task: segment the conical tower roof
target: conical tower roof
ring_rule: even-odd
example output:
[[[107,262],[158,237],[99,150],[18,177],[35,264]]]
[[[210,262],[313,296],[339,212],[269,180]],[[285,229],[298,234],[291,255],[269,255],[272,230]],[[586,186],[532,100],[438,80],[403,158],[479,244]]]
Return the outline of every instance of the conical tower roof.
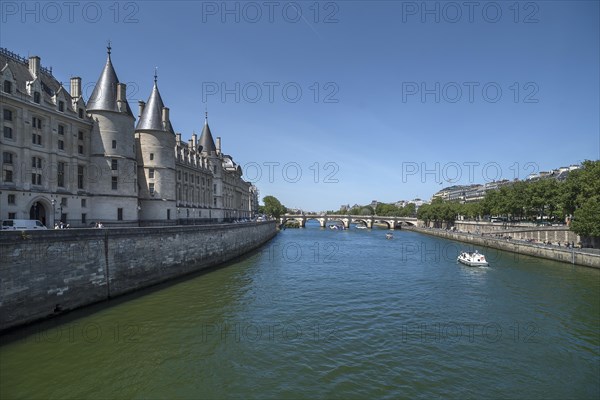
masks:
[[[200,146],[202,146],[202,152],[209,153],[216,152],[216,146],[209,127],[207,117],[207,113],[205,117],[205,122],[199,142]]]
[[[141,115],[137,125],[136,130],[162,130],[174,133],[169,120],[167,127],[163,126],[162,119],[162,109],[165,107],[157,86],[157,78],[155,74],[155,77],[153,89]]]
[[[87,111],[109,111],[120,112],[117,101],[117,85],[119,81],[111,61],[111,49],[110,44],[107,48],[107,59],[106,64],[87,103]],[[128,115],[133,116],[128,103],[125,101]]]

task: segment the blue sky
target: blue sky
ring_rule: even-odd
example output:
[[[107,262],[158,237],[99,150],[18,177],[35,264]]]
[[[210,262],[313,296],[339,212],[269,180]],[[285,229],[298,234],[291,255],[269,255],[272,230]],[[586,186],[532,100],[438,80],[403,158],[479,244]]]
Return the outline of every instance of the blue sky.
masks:
[[[201,130],[206,107],[213,135],[222,137],[223,150],[245,168],[245,176],[259,187],[262,196],[272,193],[287,206],[313,210],[338,209],[341,204],[365,204],[375,199],[386,202],[418,197],[427,198],[442,187],[460,183],[481,183],[498,179],[525,178],[529,173],[600,158],[599,1],[471,2],[354,1],[292,2],[111,1],[41,2],[2,1],[1,8],[0,45],[24,56],[40,55],[43,66],[53,66],[54,75],[66,84],[71,76],[80,76],[89,96],[105,62],[107,40],[112,40],[112,59],[120,80],[127,83],[131,108],[137,113],[137,100],[146,100],[152,87],[154,68],[158,67],[158,85],[175,129],[185,138]]]

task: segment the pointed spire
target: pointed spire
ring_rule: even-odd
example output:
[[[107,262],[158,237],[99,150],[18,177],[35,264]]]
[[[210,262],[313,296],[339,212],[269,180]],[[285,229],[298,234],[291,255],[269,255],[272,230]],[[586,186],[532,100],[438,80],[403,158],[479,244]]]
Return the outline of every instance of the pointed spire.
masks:
[[[211,133],[210,128],[208,124],[208,113],[209,112],[205,111],[205,123],[199,140],[199,144],[202,148],[202,153],[209,153],[216,152],[216,148],[214,140]]]
[[[117,101],[117,85],[119,81],[111,61],[111,46],[109,41],[107,48],[107,60],[104,68],[88,101],[87,106],[87,111],[110,111],[119,112],[119,109]],[[128,104],[126,101],[127,113],[128,115],[133,116]]]
[[[153,88],[136,127],[136,130],[156,130],[163,131],[165,130],[162,119],[162,110],[165,106],[161,97],[157,84],[157,75],[155,71]],[[166,130],[172,133],[174,133],[172,126],[171,127],[170,121]]]
[[[157,82],[157,71],[158,67],[155,67],[154,79],[155,85]]]

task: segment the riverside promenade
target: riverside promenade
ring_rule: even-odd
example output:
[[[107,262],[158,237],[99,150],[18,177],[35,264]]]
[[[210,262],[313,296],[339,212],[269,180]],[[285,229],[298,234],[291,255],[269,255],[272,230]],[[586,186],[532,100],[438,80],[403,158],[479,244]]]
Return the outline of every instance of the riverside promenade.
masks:
[[[458,241],[480,245],[521,254],[553,260],[571,264],[595,268],[600,268],[600,250],[596,249],[567,247],[540,243],[535,243],[527,240],[502,237],[497,237],[493,234],[487,233],[470,233],[458,231],[453,231],[441,228],[411,227],[402,227],[404,229]]]

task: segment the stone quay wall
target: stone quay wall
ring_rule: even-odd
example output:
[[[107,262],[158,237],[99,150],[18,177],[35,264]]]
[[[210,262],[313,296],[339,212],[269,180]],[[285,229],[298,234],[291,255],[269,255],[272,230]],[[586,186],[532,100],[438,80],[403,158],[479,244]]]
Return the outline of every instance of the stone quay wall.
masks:
[[[15,327],[124,294],[223,263],[257,248],[275,236],[277,231],[275,221],[254,223],[136,228],[119,228],[0,232],[0,331]]]
[[[577,249],[561,247],[547,246],[497,238],[490,234],[481,235],[458,232],[443,229],[429,228],[406,227],[405,229],[458,241],[489,247],[511,252],[573,264],[589,267],[600,268],[600,253],[594,251],[589,249]]]
[[[576,244],[580,242],[581,238],[576,234],[570,230],[568,226],[554,226],[542,227],[533,225],[517,224],[490,223],[484,222],[460,221],[455,221],[454,226],[456,229],[464,232],[492,234],[510,236],[515,239],[523,239],[521,240],[531,239],[542,242],[547,241],[547,242],[558,243],[574,242]]]

